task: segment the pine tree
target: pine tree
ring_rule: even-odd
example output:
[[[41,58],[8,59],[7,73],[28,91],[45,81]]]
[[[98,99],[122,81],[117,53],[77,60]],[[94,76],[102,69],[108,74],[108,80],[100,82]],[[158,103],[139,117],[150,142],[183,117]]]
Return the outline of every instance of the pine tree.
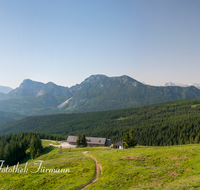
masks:
[[[180,145],[183,145],[184,143],[183,137],[180,141]]]
[[[123,140],[125,143],[125,148],[134,147],[136,145],[136,141],[135,141],[133,128],[131,128],[131,130],[129,132],[125,133],[125,135],[123,139]]]
[[[86,139],[85,134],[83,134],[82,139],[82,145],[83,147],[87,147],[87,143]]]
[[[42,151],[43,147],[42,146],[41,140],[39,136],[38,135],[36,139],[34,135],[31,140],[30,147],[30,154],[32,159],[33,159],[39,156]]]
[[[76,143],[77,147],[80,147],[81,145],[81,137],[79,133]]]
[[[36,140],[35,142],[35,137],[33,136],[30,143],[30,151],[31,159],[34,159],[37,152],[35,144]]]
[[[9,163],[11,166],[13,164],[12,159],[11,148],[10,144],[6,144],[5,148],[4,149],[4,158],[8,164]]]
[[[40,138],[39,135],[38,135],[36,139],[36,144],[35,142],[36,146],[36,149],[38,154],[40,154],[42,152],[43,146],[42,148],[42,143]]]
[[[198,134],[195,138],[195,144],[198,144],[199,142],[199,136]]]
[[[130,142],[130,147],[132,147],[136,146],[136,141],[135,141],[133,128],[131,128],[130,132],[129,130]]]
[[[192,136],[190,136],[190,144],[193,144],[194,141]]]
[[[125,135],[123,139],[124,143],[125,141],[125,146],[123,147],[128,148],[129,148],[130,140],[130,135],[128,131],[126,134],[125,132]]]

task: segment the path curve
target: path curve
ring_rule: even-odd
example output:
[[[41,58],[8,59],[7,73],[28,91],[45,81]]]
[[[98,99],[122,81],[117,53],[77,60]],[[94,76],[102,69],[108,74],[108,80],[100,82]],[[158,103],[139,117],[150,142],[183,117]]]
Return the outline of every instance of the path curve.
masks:
[[[95,166],[95,178],[88,184],[82,188],[80,189],[83,190],[85,189],[93,183],[98,180],[99,176],[99,169],[100,171],[100,175],[102,175],[102,167],[100,163],[98,163],[96,158],[92,156],[87,154],[88,151],[83,152],[84,155],[88,157],[90,157],[94,160],[96,168]]]

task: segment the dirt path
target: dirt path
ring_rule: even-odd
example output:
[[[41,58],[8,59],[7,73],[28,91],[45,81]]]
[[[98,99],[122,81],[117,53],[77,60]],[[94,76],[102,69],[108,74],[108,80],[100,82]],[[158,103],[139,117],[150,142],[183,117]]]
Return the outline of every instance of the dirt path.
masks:
[[[59,147],[58,148],[60,147],[65,148],[76,148],[76,145],[72,145],[68,143],[65,141],[60,141],[60,143],[59,141],[60,145],[56,145],[50,144],[48,144],[55,147]],[[53,141],[52,140],[52,142],[53,142]]]
[[[101,176],[97,176],[99,175],[99,169],[100,171],[100,175],[102,175],[102,167],[100,163],[98,163],[96,158],[87,154],[88,151],[86,151],[82,153],[84,154],[84,155],[88,157],[91,157],[95,162],[96,167],[95,168],[95,178],[88,184],[81,189],[82,190],[86,189],[87,187],[99,179],[97,178]]]

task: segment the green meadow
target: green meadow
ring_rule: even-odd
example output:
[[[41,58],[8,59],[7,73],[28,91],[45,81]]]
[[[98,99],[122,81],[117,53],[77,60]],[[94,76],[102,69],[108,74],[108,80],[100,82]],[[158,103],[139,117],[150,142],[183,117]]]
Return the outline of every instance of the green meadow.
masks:
[[[87,184],[94,178],[95,174],[95,165],[93,161],[90,157],[85,157],[82,153],[82,151],[71,151],[67,149],[63,150],[59,148],[54,148],[48,145],[52,141],[44,141],[43,139],[43,144],[44,148],[43,153],[41,156],[34,160],[30,160],[28,155],[22,162],[19,166],[20,169],[24,169],[27,162],[28,163],[27,167],[28,171],[20,173],[8,173],[0,171],[0,185],[1,183],[0,189],[14,190],[17,189],[51,189],[71,189],[69,190],[79,189]],[[47,171],[47,172],[40,171],[36,172],[40,166],[40,162],[37,160],[42,160],[41,168],[46,170],[47,169],[54,169],[57,171],[63,169],[68,169],[71,171],[56,173]],[[11,169],[14,167],[8,167]],[[37,173],[30,173],[35,172]]]
[[[96,189],[131,190],[135,189],[139,190],[146,189],[178,189],[176,190],[185,189],[195,189],[200,188],[200,145],[196,145],[191,145],[156,147],[138,147],[130,149],[120,150],[111,150],[93,151],[88,153],[95,157],[96,157],[101,164],[103,168],[102,175],[97,182],[88,187],[88,190]]]
[[[100,147],[84,148],[70,149],[54,148],[48,145],[49,143],[58,144],[58,141],[44,140],[43,141],[44,150],[41,156],[34,160],[29,159],[29,154],[21,163],[18,168],[23,169],[27,163],[28,172],[24,173],[4,173],[0,172],[0,189],[62,189],[77,190],[83,187],[94,179],[95,175],[95,164],[92,158],[83,155],[83,151],[88,151],[88,155],[95,157],[102,166],[102,174],[96,182],[87,187],[88,190],[99,189],[125,190],[160,189],[200,189],[200,145],[198,144],[156,147],[144,146],[140,146],[133,148],[121,150],[113,149],[106,147]],[[37,160],[42,160],[43,162],[41,167],[48,169],[52,168],[56,170],[61,169],[69,169],[69,172],[63,173],[37,172],[40,162]]]

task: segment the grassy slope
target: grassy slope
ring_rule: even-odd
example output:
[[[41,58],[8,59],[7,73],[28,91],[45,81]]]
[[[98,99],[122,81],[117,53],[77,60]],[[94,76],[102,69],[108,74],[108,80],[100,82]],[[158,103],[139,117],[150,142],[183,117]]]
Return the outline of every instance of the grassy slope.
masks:
[[[101,164],[103,168],[103,173],[99,180],[95,184],[91,185],[88,189],[111,189],[115,190],[130,189],[139,189],[137,190],[146,189],[193,189],[200,188],[200,145],[185,145],[183,146],[161,147],[140,147],[132,149],[121,151],[114,150],[94,151],[89,153],[98,159]]]
[[[0,189],[75,189],[79,189],[85,184],[89,183],[94,176],[95,170],[94,163],[90,157],[86,157],[81,153],[84,151],[89,151],[88,153],[97,158],[98,162],[100,162],[103,168],[103,172],[98,181],[91,185],[88,189],[111,189],[115,190],[150,189],[193,189],[200,188],[200,165],[199,161],[200,157],[200,145],[188,145],[164,147],[137,147],[132,149],[122,150],[110,149],[106,147],[100,147],[76,149],[63,149],[61,153],[59,148],[52,149],[47,145],[53,141],[42,140],[45,147],[43,155],[36,159],[39,160],[44,160],[43,166],[47,168],[68,168],[71,170],[69,174],[49,174],[51,173],[41,174],[38,173],[34,174],[30,173],[4,174],[0,172]],[[28,168],[30,171],[34,171],[39,167],[33,164],[33,160],[29,160]],[[26,160],[24,163],[20,164],[19,168],[24,168]]]
[[[54,173],[38,173],[34,174],[29,171],[36,171],[39,165],[34,165],[34,160],[29,160],[28,165],[28,170],[29,170],[27,174],[23,173],[19,173],[15,174],[12,173],[8,174],[0,172],[0,182],[1,186],[0,189],[46,189],[78,189],[88,183],[94,178],[95,172],[95,165],[91,158],[83,156],[82,151],[78,151],[69,152],[69,150],[62,150],[62,152],[57,148],[52,149],[46,144],[50,143],[46,141],[42,144],[47,146],[44,150],[44,154],[35,160],[44,160],[42,166],[48,169],[55,168],[60,169],[65,168],[70,169],[70,173],[62,173],[58,174]],[[25,168],[25,163],[20,164],[19,168]]]

